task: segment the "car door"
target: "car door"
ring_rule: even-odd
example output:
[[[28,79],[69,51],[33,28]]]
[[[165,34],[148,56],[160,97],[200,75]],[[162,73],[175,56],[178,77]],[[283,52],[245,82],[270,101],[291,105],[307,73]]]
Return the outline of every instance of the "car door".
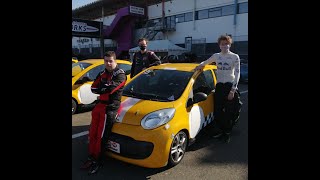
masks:
[[[196,78],[191,91],[190,94],[193,94],[189,97],[192,97],[197,93],[201,92],[206,94],[207,98],[203,101],[193,104],[189,112],[189,126],[190,134],[191,138],[194,138],[200,131],[203,128],[213,121],[214,101],[214,96],[215,82],[213,72],[212,70],[207,70],[205,71],[200,73]]]
[[[99,95],[95,94],[91,92],[91,86],[96,77],[97,77],[98,73],[102,71],[105,67],[105,65],[103,64],[95,67],[94,67],[86,72],[80,79],[87,79],[87,81],[82,84],[79,89],[78,96],[81,98],[79,98],[82,104],[89,104],[93,103],[97,99]]]

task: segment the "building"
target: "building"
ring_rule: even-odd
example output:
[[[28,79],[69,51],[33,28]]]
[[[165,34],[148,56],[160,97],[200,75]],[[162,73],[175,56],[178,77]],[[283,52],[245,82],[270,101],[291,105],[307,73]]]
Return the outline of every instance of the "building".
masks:
[[[248,0],[142,0],[125,0],[121,1],[111,0],[99,0],[73,10],[73,17],[83,19],[102,21],[104,26],[105,50],[114,50],[123,56],[127,54],[129,49],[136,46],[138,38],[145,37],[150,40],[169,40],[175,44],[197,54],[200,60],[204,60],[214,53],[220,51],[216,41],[221,34],[227,34],[232,36],[234,41],[231,50],[241,56],[239,57],[248,60]],[[93,54],[97,55],[100,47],[100,40],[96,38],[90,38],[72,37],[72,43],[74,54]],[[124,14],[119,11],[131,12],[133,9],[145,16],[136,17],[131,17],[130,13]]]

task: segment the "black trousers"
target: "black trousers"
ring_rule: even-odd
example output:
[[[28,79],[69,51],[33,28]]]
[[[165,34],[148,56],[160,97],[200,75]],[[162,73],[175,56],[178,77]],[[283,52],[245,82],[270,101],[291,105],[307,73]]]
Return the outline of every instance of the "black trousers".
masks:
[[[235,103],[239,101],[239,97],[237,93],[234,94],[234,98],[230,101],[228,99],[228,95],[232,87],[232,83],[226,82],[228,83],[218,83],[216,84],[216,88],[214,96],[214,117],[217,127],[223,131],[225,133],[230,133],[233,127],[234,114],[229,111],[230,104],[229,106],[228,103]]]
[[[117,109],[108,109],[108,105],[107,107],[106,114],[106,120],[104,132],[101,141],[101,151],[99,159],[99,161],[102,161],[106,156],[105,157],[105,152],[107,147],[108,137],[109,139],[112,130],[113,124],[114,124],[117,113]]]

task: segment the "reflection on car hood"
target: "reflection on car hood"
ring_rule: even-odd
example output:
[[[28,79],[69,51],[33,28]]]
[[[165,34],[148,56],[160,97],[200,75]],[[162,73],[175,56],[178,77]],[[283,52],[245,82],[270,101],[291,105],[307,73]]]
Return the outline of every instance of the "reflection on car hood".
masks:
[[[133,125],[139,125],[140,127],[140,123],[143,117],[148,114],[155,111],[162,109],[169,108],[173,108],[173,103],[171,102],[162,102],[147,100],[139,99],[130,97],[122,96],[120,113],[117,121],[123,123]]]

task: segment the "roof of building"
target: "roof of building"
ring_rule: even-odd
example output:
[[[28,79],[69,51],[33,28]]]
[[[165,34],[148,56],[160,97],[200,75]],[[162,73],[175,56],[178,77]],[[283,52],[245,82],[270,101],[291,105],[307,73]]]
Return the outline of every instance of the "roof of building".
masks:
[[[102,17],[102,6],[103,8],[103,12],[104,16],[108,16],[111,15],[116,14],[117,10],[123,7],[131,5],[136,6],[142,7],[146,7],[152,5],[162,3],[162,0],[98,0],[96,1],[88,4],[74,9],[72,11],[72,16],[73,18],[77,18],[91,20],[97,19]],[[166,1],[170,1],[168,0],[163,0]]]

